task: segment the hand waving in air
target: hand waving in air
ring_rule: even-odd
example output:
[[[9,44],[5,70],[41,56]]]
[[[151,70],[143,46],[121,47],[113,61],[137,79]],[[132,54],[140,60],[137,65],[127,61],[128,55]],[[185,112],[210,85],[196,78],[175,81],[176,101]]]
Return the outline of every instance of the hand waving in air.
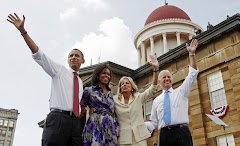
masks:
[[[8,17],[9,19],[6,20],[9,21],[11,23],[21,32],[23,31],[24,33],[24,27],[25,17],[23,14],[23,20],[20,19],[16,13],[13,14],[15,15],[9,14]]]
[[[188,43],[186,43],[186,47],[189,53],[191,54],[195,54],[196,49],[198,45],[198,41],[195,39],[194,38],[191,42],[190,47]]]
[[[186,45],[186,47],[189,53],[190,66],[197,70],[197,62],[195,56],[196,49],[198,45],[198,41],[195,39],[192,40],[190,46],[187,42]]]
[[[158,60],[152,55],[150,55],[150,61],[148,61],[149,64],[153,66],[157,71],[159,67],[159,65]]]
[[[24,39],[26,43],[32,52],[33,54],[37,52],[38,50],[38,48],[34,41],[31,39],[24,27],[25,20],[25,16],[23,14],[23,19],[22,21],[16,13],[12,14],[9,14],[8,17],[7,21],[8,21],[14,25],[20,32]]]
[[[153,83],[152,81],[153,85],[157,85],[158,81],[159,68],[159,64],[157,59],[152,55],[150,55],[150,61],[147,62],[152,66],[153,66],[154,70],[153,71]]]

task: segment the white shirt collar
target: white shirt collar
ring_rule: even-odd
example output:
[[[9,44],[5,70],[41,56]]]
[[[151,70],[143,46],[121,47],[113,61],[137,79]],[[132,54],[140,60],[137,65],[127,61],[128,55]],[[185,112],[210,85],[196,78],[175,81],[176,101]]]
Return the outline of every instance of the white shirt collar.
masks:
[[[72,72],[72,73],[77,72],[71,68],[67,69]],[[77,71],[78,76],[79,75],[79,71]]]
[[[171,93],[173,92],[173,88],[172,87],[167,90]],[[165,91],[163,88],[162,93],[165,93],[166,90]]]

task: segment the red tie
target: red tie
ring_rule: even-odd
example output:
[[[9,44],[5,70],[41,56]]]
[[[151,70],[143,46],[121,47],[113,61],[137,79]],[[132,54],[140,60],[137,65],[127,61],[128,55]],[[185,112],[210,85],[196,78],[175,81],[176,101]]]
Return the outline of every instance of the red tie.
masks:
[[[74,72],[74,78],[73,76],[74,80],[74,94],[73,109],[73,113],[76,115],[74,116],[79,116],[79,85],[77,76],[77,72]]]

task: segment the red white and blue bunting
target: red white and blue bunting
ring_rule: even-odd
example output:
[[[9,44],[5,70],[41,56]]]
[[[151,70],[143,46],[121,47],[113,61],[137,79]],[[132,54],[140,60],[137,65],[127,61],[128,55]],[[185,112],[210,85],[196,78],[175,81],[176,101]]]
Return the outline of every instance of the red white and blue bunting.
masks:
[[[224,117],[229,107],[230,106],[227,105],[223,106],[210,110],[210,114],[219,117],[217,118],[221,118]]]

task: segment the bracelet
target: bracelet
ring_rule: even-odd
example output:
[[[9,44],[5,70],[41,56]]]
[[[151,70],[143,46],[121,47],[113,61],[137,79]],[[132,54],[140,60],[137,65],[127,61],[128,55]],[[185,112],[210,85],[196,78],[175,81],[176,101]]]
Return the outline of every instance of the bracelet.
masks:
[[[23,33],[21,33],[22,36],[28,33],[27,32],[27,31]]]
[[[189,56],[195,56],[195,54],[189,54]]]
[[[153,72],[158,72],[160,70],[153,70]]]

